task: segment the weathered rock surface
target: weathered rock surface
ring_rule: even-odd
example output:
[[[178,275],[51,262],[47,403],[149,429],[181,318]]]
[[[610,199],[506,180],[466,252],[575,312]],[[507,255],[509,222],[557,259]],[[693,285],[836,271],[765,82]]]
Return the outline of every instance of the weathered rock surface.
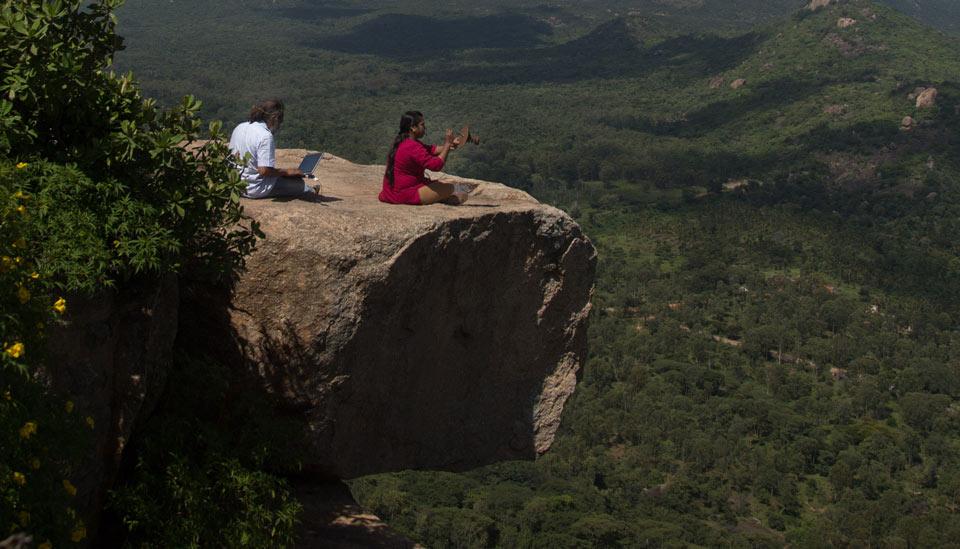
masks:
[[[247,261],[247,271],[231,291],[229,317],[197,319],[210,353],[242,357],[285,404],[307,416],[313,459],[307,466],[341,478],[411,468],[461,470],[508,459],[532,458],[546,451],[552,443],[564,404],[574,390],[586,351],[586,326],[596,262],[596,250],[574,221],[560,210],[538,203],[527,194],[499,184],[451,178],[476,188],[465,206],[397,206],[378,202],[383,166],[360,166],[327,154],[317,173],[324,198],[246,201],[247,212],[260,223],[266,237]],[[295,166],[306,151],[277,151],[280,166]]]
[[[386,549],[424,549],[424,547],[402,536],[393,530],[377,516],[362,508],[354,499],[348,487],[340,481],[315,481],[299,483],[295,490],[298,500],[302,503],[303,508],[294,546],[300,549],[364,549],[374,547]]]
[[[52,327],[47,342],[45,368],[41,374],[53,388],[75,402],[74,413],[93,419],[93,448],[78,465],[73,481],[78,490],[76,504],[93,534],[108,490],[112,487],[119,469],[122,452],[134,429],[153,409],[164,388],[173,356],[173,343],[177,333],[179,293],[176,276],[169,276],[160,281],[143,281],[120,291],[105,291],[93,297],[72,296],[68,298],[68,313],[62,322]]]
[[[937,88],[931,87],[922,90],[916,97],[916,108],[920,109],[923,108],[930,108],[935,106],[938,95],[938,91]]]
[[[855,19],[847,17],[840,17],[837,22],[837,27],[843,29],[848,28],[854,26],[857,22]]]

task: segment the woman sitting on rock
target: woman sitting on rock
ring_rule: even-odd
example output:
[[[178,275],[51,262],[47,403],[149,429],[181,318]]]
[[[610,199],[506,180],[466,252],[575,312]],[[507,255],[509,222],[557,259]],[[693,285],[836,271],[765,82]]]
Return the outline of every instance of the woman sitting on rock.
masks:
[[[420,205],[442,202],[453,204],[462,204],[466,199],[466,193],[457,192],[454,185],[428,179],[425,175],[424,170],[438,171],[442,169],[449,151],[456,148],[459,144],[452,131],[447,129],[444,143],[440,146],[423,144],[420,140],[425,134],[425,125],[423,113],[408,110],[401,118],[399,131],[389,152],[383,184],[379,199],[386,203]]]
[[[274,136],[278,132],[283,121],[284,107],[280,100],[272,99],[259,102],[251,108],[247,122],[239,124],[232,133],[229,145],[231,152],[241,160],[238,164],[241,177],[247,184],[244,196],[251,198],[260,198],[290,196],[297,196],[314,191],[304,181],[302,172],[298,169],[276,169],[276,149]]]

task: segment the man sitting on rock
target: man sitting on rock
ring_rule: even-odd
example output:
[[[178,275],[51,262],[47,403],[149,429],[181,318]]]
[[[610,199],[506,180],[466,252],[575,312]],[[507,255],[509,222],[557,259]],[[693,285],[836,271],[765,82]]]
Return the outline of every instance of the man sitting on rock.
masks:
[[[294,196],[315,192],[305,182],[303,178],[304,174],[298,169],[276,169],[276,148],[274,136],[278,132],[283,121],[284,109],[282,102],[276,99],[270,99],[259,102],[252,107],[247,121],[238,125],[232,133],[229,145],[232,153],[239,158],[238,167],[242,178],[247,184],[244,196],[250,198],[260,198]]]

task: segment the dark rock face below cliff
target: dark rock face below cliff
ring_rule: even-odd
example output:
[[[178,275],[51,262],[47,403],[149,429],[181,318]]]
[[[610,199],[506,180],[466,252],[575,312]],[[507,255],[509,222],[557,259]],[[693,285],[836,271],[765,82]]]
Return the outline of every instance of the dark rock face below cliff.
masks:
[[[119,291],[106,290],[92,297],[69,296],[70,310],[64,321],[51,327],[47,345],[45,366],[41,374],[55,390],[74,400],[78,413],[92,418],[94,427],[91,451],[81,463],[76,464],[77,505],[91,533],[96,531],[99,515],[118,473],[125,446],[139,425],[152,412],[165,385],[172,362],[178,323],[179,288],[177,278],[169,276],[161,280],[142,280]]]
[[[383,167],[358,165],[327,155],[316,174],[325,194],[321,199],[246,200],[246,211],[260,223],[266,237],[247,261],[247,270],[229,294],[227,307],[191,307],[190,315],[229,310],[222,318],[198,318],[193,322],[204,335],[196,343],[223,360],[243,360],[284,403],[307,417],[310,467],[340,478],[409,468],[463,470],[507,459],[531,459],[546,451],[554,439],[564,404],[574,390],[586,352],[586,326],[596,262],[596,250],[568,215],[500,184],[449,178],[474,187],[467,205],[397,206],[377,202]],[[306,151],[279,151],[280,165],[295,165]]]

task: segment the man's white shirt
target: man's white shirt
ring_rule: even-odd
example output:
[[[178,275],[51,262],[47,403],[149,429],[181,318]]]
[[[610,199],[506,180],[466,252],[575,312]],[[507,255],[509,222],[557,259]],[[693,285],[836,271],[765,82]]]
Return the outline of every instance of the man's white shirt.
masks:
[[[232,133],[229,145],[232,152],[240,158],[241,164],[245,155],[250,154],[247,162],[242,164],[241,178],[247,182],[246,197],[257,198],[268,195],[273,188],[278,178],[274,176],[265,177],[260,175],[257,168],[262,167],[276,167],[274,136],[263,122],[245,122],[238,125]]]

